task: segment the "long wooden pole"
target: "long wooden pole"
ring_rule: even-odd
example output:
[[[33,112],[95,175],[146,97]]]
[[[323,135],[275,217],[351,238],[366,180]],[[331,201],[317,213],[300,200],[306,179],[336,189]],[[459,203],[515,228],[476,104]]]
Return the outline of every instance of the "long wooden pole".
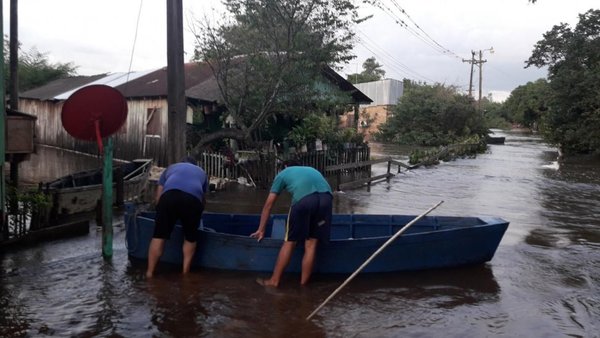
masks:
[[[407,224],[389,239],[374,253],[349,277],[318,307],[305,319],[309,320],[330,300],[346,285],[376,257],[380,253],[391,243],[411,226],[415,223],[420,219],[435,209],[445,201],[442,200],[417,217]]]

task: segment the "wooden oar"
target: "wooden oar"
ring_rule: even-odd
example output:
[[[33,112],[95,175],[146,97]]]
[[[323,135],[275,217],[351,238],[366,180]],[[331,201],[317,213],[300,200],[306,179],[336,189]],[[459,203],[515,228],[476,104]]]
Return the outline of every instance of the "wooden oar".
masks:
[[[362,270],[368,264],[380,253],[392,242],[411,226],[415,223],[420,219],[435,209],[445,201],[442,200],[420,215],[415,218],[410,222],[403,227],[389,239],[374,253],[370,257],[349,277],[318,307],[305,319],[309,320],[330,300]]]

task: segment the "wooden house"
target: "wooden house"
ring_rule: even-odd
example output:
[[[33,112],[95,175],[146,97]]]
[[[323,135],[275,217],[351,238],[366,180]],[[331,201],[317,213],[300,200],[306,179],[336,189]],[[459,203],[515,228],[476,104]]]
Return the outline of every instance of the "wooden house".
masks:
[[[54,81],[44,86],[24,92],[19,94],[19,104],[20,110],[37,117],[37,142],[45,145],[97,155],[97,145],[93,142],[80,141],[72,137],[62,128],[61,111],[65,100],[78,89],[93,84],[103,84],[113,87],[121,92],[127,100],[128,114],[126,121],[120,131],[113,135],[115,158],[126,160],[141,158],[152,158],[158,166],[167,165],[168,134],[167,95],[167,68],[142,72],[120,73],[73,77]],[[207,64],[189,63],[184,65],[185,79],[185,91],[187,106],[188,123],[192,122],[193,112],[202,114],[205,123],[217,118],[215,113],[221,109],[220,96],[213,73]],[[348,93],[351,101],[356,105],[371,101],[368,97],[334,71],[328,67],[323,72],[324,77],[331,85],[339,88]]]

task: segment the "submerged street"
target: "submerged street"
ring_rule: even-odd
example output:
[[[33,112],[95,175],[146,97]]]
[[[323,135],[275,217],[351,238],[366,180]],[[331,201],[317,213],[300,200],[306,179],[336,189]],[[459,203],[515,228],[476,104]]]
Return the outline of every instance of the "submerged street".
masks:
[[[334,213],[419,214],[441,200],[446,201],[431,215],[499,216],[511,223],[492,261],[482,266],[389,274],[359,275],[309,322],[304,319],[349,276],[343,275],[315,275],[308,287],[299,287],[299,275],[286,274],[279,289],[266,289],[254,283],[258,273],[198,270],[183,279],[178,268],[162,266],[152,281],[145,280],[145,262],[131,261],[127,255],[123,226],[115,226],[113,259],[106,262],[101,255],[101,230],[93,225],[89,235],[45,243],[4,253],[0,257],[0,337],[43,336],[210,337],[396,337],[400,336],[453,337],[517,336],[530,337],[594,337],[600,332],[600,182],[599,162],[580,160],[558,165],[556,149],[548,147],[535,135],[512,132],[497,134],[506,137],[505,145],[489,145],[488,152],[473,159],[460,159],[433,167],[402,172],[391,179],[363,188],[335,193]],[[259,213],[267,193],[238,186],[208,196],[207,211],[224,212]],[[372,144],[372,157],[388,155],[406,162],[406,153],[398,147]],[[284,198],[277,201],[274,212],[286,212],[289,200]],[[373,167],[373,175],[385,173],[388,167],[383,164]]]

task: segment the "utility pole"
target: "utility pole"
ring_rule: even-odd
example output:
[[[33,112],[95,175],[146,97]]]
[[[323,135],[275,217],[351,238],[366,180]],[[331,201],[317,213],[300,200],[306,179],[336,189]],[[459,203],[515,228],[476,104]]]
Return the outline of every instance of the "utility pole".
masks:
[[[482,111],[481,107],[482,91],[482,66],[484,62],[487,62],[487,60],[483,60],[482,57],[482,50],[480,50],[479,53],[479,59],[478,63],[479,69],[479,90],[478,105],[478,109],[481,113]]]
[[[9,81],[10,109],[13,111],[19,111],[18,78],[18,0],[10,0],[10,26],[9,49]],[[10,177],[11,185],[18,188],[19,180],[19,163],[24,159],[17,154],[10,154]]]
[[[185,154],[186,140],[186,104],[185,91],[183,45],[183,29],[182,0],[167,0],[167,71],[168,131],[168,151],[167,156],[169,164],[175,163],[181,159]]]
[[[469,60],[465,59],[462,59],[463,62],[467,62],[471,64],[470,75],[469,89],[468,92],[469,97],[472,97],[472,91],[473,75],[473,71],[475,62],[475,52],[471,50],[472,56],[473,57]]]
[[[469,88],[469,97],[473,97],[472,93],[473,71],[474,65],[477,65],[479,68],[479,86],[478,105],[478,109],[481,113],[482,88],[482,64],[488,61],[483,59],[483,51],[489,51],[490,53],[494,53],[493,47],[489,48],[490,49],[479,50],[479,58],[477,61],[475,58],[475,51],[471,51],[472,55],[472,58],[468,60],[464,59],[461,61],[471,63],[471,68]]]

